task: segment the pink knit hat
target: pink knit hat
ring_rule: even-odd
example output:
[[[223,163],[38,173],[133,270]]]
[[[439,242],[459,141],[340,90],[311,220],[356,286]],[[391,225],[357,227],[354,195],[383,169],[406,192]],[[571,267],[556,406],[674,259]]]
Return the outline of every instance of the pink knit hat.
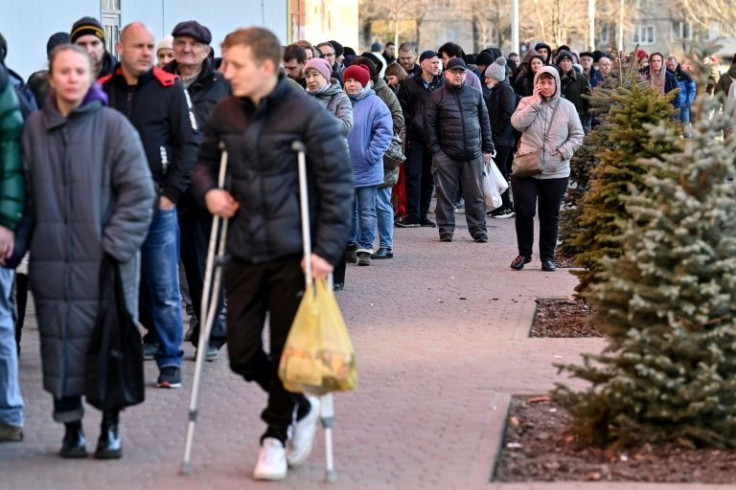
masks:
[[[329,63],[326,59],[320,58],[313,58],[306,62],[305,71],[311,68],[317,71],[329,83],[331,79],[332,70]]]
[[[346,70],[343,76],[343,80],[346,81],[352,78],[353,79],[361,83],[363,87],[367,86],[370,80],[370,74],[369,70],[366,66],[360,65],[350,65]]]

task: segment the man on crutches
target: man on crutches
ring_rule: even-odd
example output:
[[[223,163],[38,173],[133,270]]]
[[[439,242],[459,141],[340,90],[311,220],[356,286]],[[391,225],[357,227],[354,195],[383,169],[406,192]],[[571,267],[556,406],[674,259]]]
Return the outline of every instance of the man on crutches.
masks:
[[[312,245],[311,268],[314,279],[326,279],[342,255],[351,222],[353,191],[352,173],[345,141],[340,132],[340,123],[315,100],[293,88],[277,71],[281,56],[281,43],[274,34],[263,28],[253,27],[235,31],[228,35],[222,45],[225,78],[231,83],[234,95],[224,100],[214,109],[205,132],[192,182],[194,192],[212,214],[229,219],[225,286],[229,307],[227,318],[227,342],[231,369],[249,381],[256,381],[269,395],[267,405],[261,416],[268,426],[261,438],[261,450],[253,475],[257,479],[276,480],[286,477],[287,464],[293,467],[305,461],[311,449],[319,417],[319,400],[315,398],[286,392],[277,374],[280,357],[304,290],[304,281],[297,156],[291,146],[294,141],[303,141],[306,156]],[[228,189],[218,189],[217,178],[221,154],[220,141],[228,151]],[[262,343],[262,333],[267,311],[270,325],[270,347],[267,354]]]

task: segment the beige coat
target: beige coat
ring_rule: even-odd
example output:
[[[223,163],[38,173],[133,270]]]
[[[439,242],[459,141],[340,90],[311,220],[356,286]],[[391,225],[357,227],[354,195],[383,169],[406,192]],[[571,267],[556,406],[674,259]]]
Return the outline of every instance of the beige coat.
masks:
[[[576,108],[571,102],[560,96],[561,85],[558,71],[553,67],[545,66],[535,75],[535,85],[540,74],[545,73],[551,74],[555,79],[557,88],[554,96],[544,102],[541,97],[533,95],[522,99],[511,118],[511,123],[522,135],[518,150],[519,154],[532,153],[543,147],[543,154],[542,173],[534,178],[547,179],[570,177],[570,160],[577,149],[582,145],[584,133]],[[549,131],[547,139],[543,145],[544,133],[549,124]],[[550,122],[556,104],[560,104],[552,121]],[[552,155],[558,150],[561,155]]]

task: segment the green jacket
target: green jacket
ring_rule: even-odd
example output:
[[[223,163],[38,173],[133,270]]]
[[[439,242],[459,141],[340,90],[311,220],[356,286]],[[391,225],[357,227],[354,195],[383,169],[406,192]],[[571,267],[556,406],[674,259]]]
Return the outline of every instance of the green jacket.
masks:
[[[23,119],[15,90],[4,67],[0,64],[0,225],[15,231],[21,220],[24,202],[24,184],[22,158],[20,139],[23,127]]]

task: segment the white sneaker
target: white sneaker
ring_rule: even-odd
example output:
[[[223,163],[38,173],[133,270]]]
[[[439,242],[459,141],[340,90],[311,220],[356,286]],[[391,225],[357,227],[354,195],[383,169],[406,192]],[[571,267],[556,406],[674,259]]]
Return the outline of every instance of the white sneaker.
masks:
[[[308,395],[306,397],[310,404],[311,408],[307,415],[293,424],[293,434],[289,441],[287,451],[287,460],[289,465],[293,467],[300,465],[306,460],[311,451],[318,424],[320,411],[320,403],[319,398]]]
[[[253,478],[257,480],[281,480],[286,477],[287,469],[287,465],[285,449],[283,445],[278,439],[272,438],[264,438],[256,466],[253,473]]]

